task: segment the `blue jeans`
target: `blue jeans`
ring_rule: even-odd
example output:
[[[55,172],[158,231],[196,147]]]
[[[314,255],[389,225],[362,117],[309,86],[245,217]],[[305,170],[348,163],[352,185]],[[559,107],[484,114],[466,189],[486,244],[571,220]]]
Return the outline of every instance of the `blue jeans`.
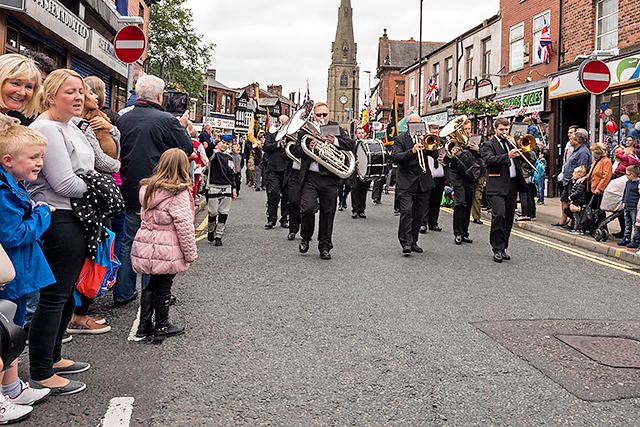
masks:
[[[631,240],[633,229],[633,240],[640,242],[640,227],[635,225],[636,219],[636,207],[632,208],[624,208],[624,214],[625,226],[623,238],[627,240]]]
[[[124,236],[125,216],[124,211],[122,211],[111,218],[111,228],[115,235],[114,252],[116,255],[120,253],[119,252]]]
[[[26,295],[26,312],[24,324],[26,325],[30,324],[32,317],[36,310],[39,300],[40,296],[39,289]]]
[[[538,181],[536,183],[536,187],[538,198],[538,202],[542,203],[544,202],[544,198],[545,186],[546,175],[542,175]]]
[[[124,214],[125,216],[124,233],[124,237],[118,253],[118,257],[121,263],[121,267],[118,271],[116,282],[113,287],[113,296],[114,302],[125,302],[130,300],[135,297],[136,287],[137,275],[132,268],[130,256],[132,246],[135,235],[139,228],[141,222],[139,212],[135,209],[125,208]],[[149,279],[149,275],[142,275],[142,287],[145,288]]]

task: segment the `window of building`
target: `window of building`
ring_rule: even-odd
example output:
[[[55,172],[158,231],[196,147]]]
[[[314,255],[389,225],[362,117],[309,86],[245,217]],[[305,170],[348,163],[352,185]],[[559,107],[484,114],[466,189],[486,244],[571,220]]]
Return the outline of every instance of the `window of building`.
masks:
[[[445,87],[443,100],[452,98],[451,91],[452,93],[453,77],[453,62],[452,57],[445,58]]]
[[[469,79],[473,78],[473,46],[470,46],[465,49],[466,55],[465,53],[466,58],[465,73],[465,79]]]
[[[395,81],[396,91],[396,96],[403,96],[404,98],[405,90],[405,81],[403,80],[397,80]]]
[[[521,69],[524,67],[524,63],[523,59],[524,53],[524,23],[520,23],[510,28],[510,71],[513,71]]]
[[[596,42],[596,50],[609,50],[617,48],[618,44],[618,0],[599,0],[596,5],[597,9]]]
[[[491,46],[491,37],[486,39],[482,40],[482,52],[483,50],[482,59],[482,73],[481,78],[487,77],[490,73]]]
[[[433,79],[436,84],[438,88],[439,91],[440,87],[440,65],[439,63],[435,63],[432,68],[433,73],[432,75]],[[437,103],[438,102],[437,100],[433,103]]]
[[[346,71],[343,71],[340,78],[340,86],[345,87],[349,86],[348,85],[348,75]]]
[[[416,92],[415,94],[415,77],[411,75],[409,82],[409,108],[414,110]]]
[[[550,11],[546,11],[536,16],[533,19],[533,43],[532,50],[530,55],[532,59],[532,64],[538,64],[542,62],[542,59],[538,55],[537,51],[541,36],[543,27],[546,25],[548,26],[550,22]]]
[[[15,28],[7,25],[5,48],[5,53],[19,53],[24,54],[26,50],[44,53],[55,61],[58,67],[62,68],[66,66],[66,57],[43,43]]]

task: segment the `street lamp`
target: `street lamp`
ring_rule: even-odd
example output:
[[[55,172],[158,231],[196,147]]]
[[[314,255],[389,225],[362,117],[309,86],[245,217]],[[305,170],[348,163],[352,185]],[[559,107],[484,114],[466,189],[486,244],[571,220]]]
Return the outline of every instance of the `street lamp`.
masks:
[[[478,79],[475,75],[473,78],[470,78],[464,81],[463,88],[467,88],[467,83],[471,83],[474,88],[475,95],[473,100],[477,100],[479,95],[479,85],[484,81],[488,82],[491,87],[491,91],[494,91],[494,86],[491,80],[487,78]],[[474,131],[475,133],[477,130],[477,121],[474,116]]]
[[[354,68],[352,72],[353,76],[352,95],[352,119],[350,127],[351,131],[351,134],[352,138],[355,133],[355,98],[356,82],[356,78],[357,70]]]
[[[419,41],[419,54],[418,77],[418,95],[417,106],[418,114],[421,115],[421,98],[422,66],[422,31],[423,23],[422,25],[423,11],[423,0],[420,0],[420,18]]]

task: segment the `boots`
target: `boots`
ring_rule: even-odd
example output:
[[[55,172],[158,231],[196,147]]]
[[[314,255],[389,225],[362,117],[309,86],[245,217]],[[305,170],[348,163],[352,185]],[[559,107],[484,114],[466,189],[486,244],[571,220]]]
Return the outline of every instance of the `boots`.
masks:
[[[149,335],[153,335],[154,331],[154,326],[152,317],[154,308],[153,304],[154,302],[154,295],[153,291],[149,290],[143,289],[141,294],[140,317],[140,321],[138,329],[135,336],[138,338],[143,338]]]
[[[153,307],[155,311],[155,317],[154,340],[159,341],[164,340],[164,338],[177,335],[184,333],[184,327],[173,325],[169,323],[169,315],[170,295],[157,296],[154,296],[153,301]]]

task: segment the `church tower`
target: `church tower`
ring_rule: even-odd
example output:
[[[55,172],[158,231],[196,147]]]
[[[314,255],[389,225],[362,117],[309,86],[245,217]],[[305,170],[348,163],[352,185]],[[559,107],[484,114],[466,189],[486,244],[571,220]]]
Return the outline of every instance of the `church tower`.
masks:
[[[332,45],[332,61],[328,71],[327,101],[332,119],[350,132],[348,110],[354,108],[356,119],[359,119],[359,68],[357,64],[357,46],[354,40],[351,0],[342,0],[338,12],[338,19],[335,39]]]

